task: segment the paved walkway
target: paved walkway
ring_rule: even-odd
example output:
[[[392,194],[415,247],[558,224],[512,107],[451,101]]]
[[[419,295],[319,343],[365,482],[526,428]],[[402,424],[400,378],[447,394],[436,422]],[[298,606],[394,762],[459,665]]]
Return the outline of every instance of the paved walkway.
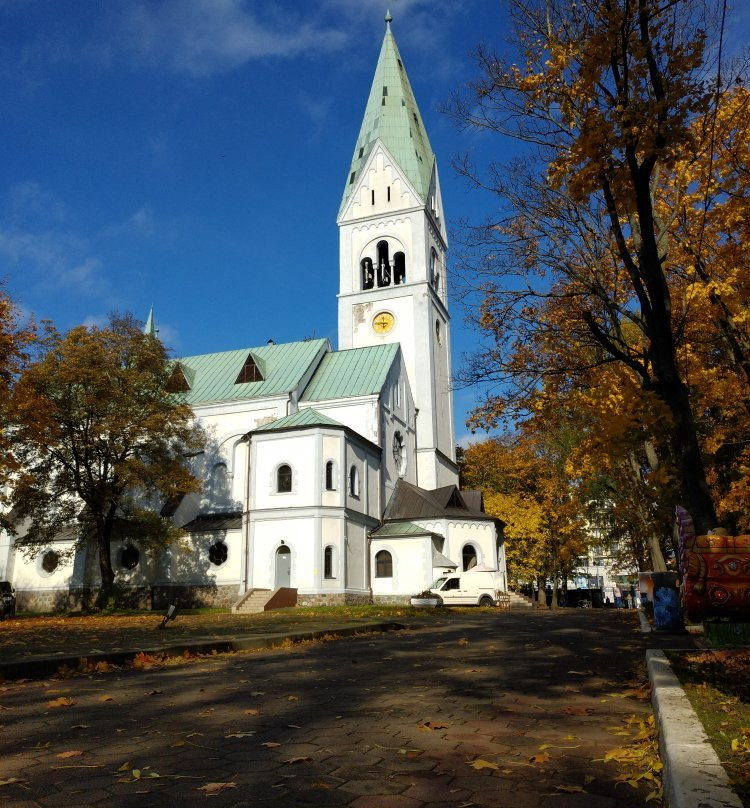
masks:
[[[564,611],[455,614],[419,629],[255,653],[220,656],[180,666],[0,685],[0,795],[6,808],[42,806],[260,806],[264,805],[378,808],[466,808],[471,805],[504,808],[645,808],[648,788],[616,784],[617,764],[602,761],[604,751],[623,742],[613,733],[632,715],[647,717],[651,705],[634,691],[644,681],[644,648],[664,646],[665,637],[641,634],[635,614],[624,611]],[[673,644],[688,646],[688,638],[677,638]]]

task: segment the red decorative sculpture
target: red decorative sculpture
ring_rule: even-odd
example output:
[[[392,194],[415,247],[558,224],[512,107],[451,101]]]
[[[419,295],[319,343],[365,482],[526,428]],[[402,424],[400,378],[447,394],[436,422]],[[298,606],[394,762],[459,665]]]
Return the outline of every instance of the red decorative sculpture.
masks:
[[[729,536],[725,535],[711,535],[696,536],[692,518],[684,508],[677,506],[676,511],[675,531],[679,546],[679,562],[683,580],[681,591],[682,606],[689,620],[697,623],[708,617],[726,617],[750,621],[750,535]]]

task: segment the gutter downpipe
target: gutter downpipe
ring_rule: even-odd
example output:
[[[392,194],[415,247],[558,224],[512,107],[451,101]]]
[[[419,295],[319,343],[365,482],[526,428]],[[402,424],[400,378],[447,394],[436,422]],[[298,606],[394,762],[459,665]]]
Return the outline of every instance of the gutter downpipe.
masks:
[[[249,535],[251,475],[251,440],[250,433],[246,433],[241,440],[247,444],[246,480],[245,489],[245,501],[243,509],[243,555],[244,559],[243,564],[243,594],[248,591],[249,576],[250,572],[249,555]]]

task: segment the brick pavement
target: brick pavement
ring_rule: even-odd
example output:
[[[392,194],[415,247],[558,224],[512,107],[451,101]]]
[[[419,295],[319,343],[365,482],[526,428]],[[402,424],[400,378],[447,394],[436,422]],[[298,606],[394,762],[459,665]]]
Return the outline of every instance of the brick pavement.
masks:
[[[642,663],[645,646],[659,647],[665,638],[640,634],[633,612],[563,611],[460,614],[417,630],[253,654],[221,655],[185,665],[1,685],[0,696],[0,796],[6,808],[72,806],[258,806],[267,805],[369,808],[584,808],[634,808],[645,805],[646,789],[615,783],[616,765],[602,761],[603,751],[620,743],[612,731],[632,715],[648,716],[651,704],[634,696],[614,697],[635,681],[646,681]],[[549,762],[531,762],[545,743]],[[74,702],[68,706],[49,706],[61,698]],[[491,764],[477,770],[477,760]]]

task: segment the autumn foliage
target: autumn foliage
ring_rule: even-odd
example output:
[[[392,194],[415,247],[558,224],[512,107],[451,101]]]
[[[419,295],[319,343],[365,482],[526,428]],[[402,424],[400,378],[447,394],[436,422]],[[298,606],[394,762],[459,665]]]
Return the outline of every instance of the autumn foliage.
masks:
[[[511,1],[519,52],[515,63],[482,45],[477,53],[481,74],[468,97],[458,97],[450,109],[462,125],[496,132],[530,144],[523,159],[478,170],[466,157],[458,163],[459,171],[494,194],[500,208],[486,223],[465,231],[465,278],[469,299],[476,301],[475,320],[488,342],[464,371],[467,382],[497,383],[472,420],[475,427],[497,427],[527,417],[541,406],[566,407],[577,425],[578,442],[569,459],[574,479],[596,471],[621,524],[629,517],[646,550],[678,501],[687,506],[703,532],[720,522],[733,531],[750,525],[748,486],[750,462],[750,268],[748,264],[748,136],[750,101],[744,74],[727,60],[715,61],[724,21],[710,19],[705,6],[691,0],[625,2]]]
[[[79,543],[90,543],[98,562],[101,579],[100,605],[106,602],[115,583],[110,546],[119,537],[137,538],[139,545],[148,549],[167,545],[176,538],[170,519],[159,517],[159,504],[200,487],[186,466],[186,454],[202,448],[203,435],[195,425],[191,409],[168,392],[170,370],[165,349],[156,338],[144,334],[131,317],[112,317],[107,328],[78,326],[63,336],[49,325],[40,346],[40,358],[24,370],[14,388],[11,406],[13,429],[13,451],[18,470],[14,478],[11,496],[15,525],[25,527],[15,544],[34,553],[67,529]]]

